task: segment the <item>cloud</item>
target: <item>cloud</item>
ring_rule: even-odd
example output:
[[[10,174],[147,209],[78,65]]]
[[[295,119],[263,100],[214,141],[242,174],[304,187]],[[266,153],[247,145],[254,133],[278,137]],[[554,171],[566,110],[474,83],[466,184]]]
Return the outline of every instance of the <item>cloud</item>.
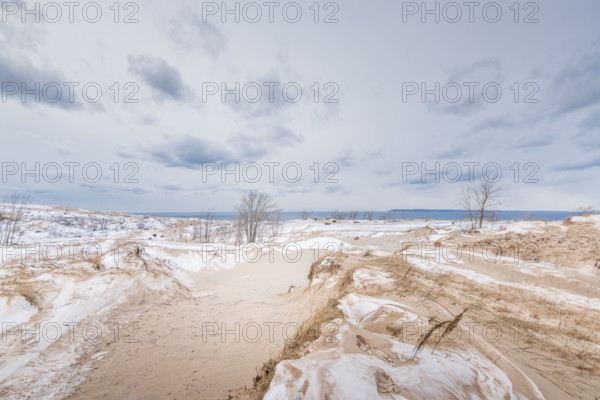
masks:
[[[547,134],[544,136],[537,135],[536,137],[528,138],[524,141],[519,140],[512,146],[515,148],[521,148],[528,149],[533,148],[538,149],[538,148],[550,145],[554,142],[554,138]]]
[[[274,126],[269,129],[267,133],[259,134],[239,133],[232,138],[239,148],[241,152],[240,156],[245,159],[258,159],[270,154],[275,150],[279,148],[292,147],[305,140],[303,136],[286,127],[278,126]]]
[[[455,159],[467,156],[473,154],[473,150],[466,145],[459,145],[452,148],[448,148],[441,152],[437,154],[437,157],[444,159]]]
[[[489,76],[484,75],[491,71],[497,73],[499,72],[501,65],[499,60],[495,59],[485,59],[469,64],[460,66],[454,69],[454,70],[449,77],[448,81],[452,82],[473,81],[473,78],[478,78],[474,81],[480,81],[484,79],[489,79]]]
[[[222,31],[213,24],[209,22],[203,22],[198,14],[189,8],[181,11],[178,17],[170,21],[169,37],[173,42],[189,51],[199,47],[216,59],[221,52],[226,49],[227,39]]]
[[[69,88],[64,85],[65,79],[61,77],[61,73],[39,69],[27,61],[16,61],[8,57],[7,54],[2,52],[0,47],[0,81],[2,84],[0,91],[3,99],[18,101],[27,106],[38,104],[42,104],[56,107],[66,110],[74,110],[82,108],[76,97],[71,102],[69,96]],[[22,90],[37,92],[33,94],[25,93],[24,102]]]
[[[566,114],[600,104],[600,40],[592,46],[574,62],[563,69],[556,77],[553,86],[554,97],[555,101],[554,114]]]
[[[475,155],[479,155],[491,146],[500,146],[500,143],[497,144],[493,143],[500,139],[497,135],[486,135],[475,132],[471,135],[461,135],[459,139],[446,140],[441,143],[444,147],[437,152],[436,157],[443,159],[450,159],[471,158]]]
[[[373,161],[379,160],[383,157],[383,152],[378,150],[376,151],[368,151],[365,149],[362,150],[358,156],[355,151],[350,148],[346,148],[339,153],[334,159],[335,163],[342,167],[347,168],[358,166],[363,166],[374,163]],[[380,172],[378,171],[375,173],[380,174]]]
[[[578,125],[580,132],[575,135],[574,140],[581,149],[597,151],[600,146],[600,109],[596,109],[588,114]]]
[[[589,113],[585,119],[580,122],[579,127],[583,128],[584,129],[597,129],[600,125],[600,108],[598,108]]]
[[[567,165],[560,166],[553,168],[557,171],[580,171],[598,167],[600,167],[600,158],[595,158],[597,159],[592,159],[584,160],[574,163]]]
[[[224,147],[199,137],[186,136],[175,140],[168,143],[159,145],[160,150],[153,150],[148,153],[151,160],[169,167],[182,167],[190,169],[197,169],[201,168],[203,164],[222,162],[227,162],[233,159],[229,150]]]
[[[235,151],[225,146],[200,137],[186,135],[166,142],[155,144],[141,155],[135,156],[126,152],[121,152],[120,156],[130,159],[135,158],[145,158],[168,167],[181,167],[189,169],[200,169],[204,164],[215,163],[232,163],[247,160],[255,161],[272,153],[278,149],[286,147],[291,147],[303,141],[303,136],[286,127],[274,126],[267,130],[266,133],[259,134],[240,133],[232,136],[229,140],[235,144]]]
[[[516,128],[517,124],[506,117],[499,117],[497,118],[491,118],[484,121],[476,125],[473,130],[475,132],[479,132],[487,130],[504,130]]]
[[[261,76],[249,78],[247,83],[240,83],[240,90],[247,98],[242,98],[240,102],[233,101],[231,96],[227,102],[233,111],[249,119],[255,119],[258,117],[268,117],[272,118],[279,115],[292,108],[297,107],[300,103],[290,103],[283,97],[283,89],[286,84],[294,82],[292,80],[286,79],[282,79],[280,72],[272,71]],[[303,96],[308,92],[308,88],[302,88]],[[294,95],[293,89],[289,89],[290,96]],[[233,89],[235,84],[231,83],[228,88]]]
[[[454,69],[445,81],[439,83],[440,93],[440,102],[433,102],[434,94],[427,95],[427,101],[431,110],[443,114],[450,114],[464,116],[470,115],[481,109],[486,103],[481,94],[485,85],[489,83],[494,83],[501,84],[500,61],[493,59],[486,59],[466,65],[462,65]],[[432,90],[436,87],[434,82],[428,82],[425,88],[420,88],[420,90]],[[490,87],[488,95],[493,96],[494,91]],[[474,90],[471,96],[471,90]],[[443,89],[447,85],[447,89]]]
[[[183,190],[183,187],[181,185],[173,184],[169,184],[161,186],[161,188],[167,191],[179,191]]]
[[[129,71],[137,75],[143,79],[145,83],[149,85],[154,89],[164,95],[176,101],[187,101],[191,96],[191,90],[182,80],[180,72],[175,68],[168,64],[165,59],[148,56],[130,56],[128,57],[129,65]]]

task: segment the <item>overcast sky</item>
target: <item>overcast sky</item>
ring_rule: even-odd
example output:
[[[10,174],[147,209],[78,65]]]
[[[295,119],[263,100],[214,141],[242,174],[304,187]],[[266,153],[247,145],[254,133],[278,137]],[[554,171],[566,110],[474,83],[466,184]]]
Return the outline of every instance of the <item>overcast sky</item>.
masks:
[[[516,8],[513,1],[486,2],[439,4],[439,15],[422,13],[421,2],[378,1],[302,2],[243,3],[227,2],[230,13],[223,13],[221,2],[150,1],[136,3],[82,2],[71,10],[62,3],[38,2],[40,22],[36,22],[35,2],[27,1],[29,13],[23,13],[20,3],[2,2],[0,42],[2,196],[15,191],[31,193],[33,203],[119,211],[229,211],[243,193],[252,189],[268,192],[284,210],[384,210],[392,208],[458,208],[460,188],[487,166],[487,172],[501,170],[507,210],[572,210],[579,206],[600,206],[600,23],[600,3],[596,0],[520,2]],[[222,102],[222,83],[231,91]],[[236,102],[236,81],[240,86],[240,102]],[[425,2],[428,9],[435,10],[436,2]],[[103,15],[93,24],[99,9]]]

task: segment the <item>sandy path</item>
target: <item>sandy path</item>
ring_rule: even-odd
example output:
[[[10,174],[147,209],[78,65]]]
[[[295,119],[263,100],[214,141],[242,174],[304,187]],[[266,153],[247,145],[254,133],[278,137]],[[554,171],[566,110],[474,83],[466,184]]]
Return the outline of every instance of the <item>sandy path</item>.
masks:
[[[84,384],[77,387],[70,399],[218,399],[227,398],[230,390],[251,385],[257,369],[280,350],[284,341],[283,327],[287,324],[287,338],[295,333],[295,323],[302,321],[310,311],[310,299],[303,295],[303,289],[308,284],[307,275],[314,254],[306,251],[298,263],[287,263],[278,256],[273,263],[266,260],[256,264],[241,264],[230,270],[204,271],[194,274],[194,287],[191,297],[178,296],[162,302],[155,302],[146,295],[145,311],[136,318],[140,331],[135,336],[139,343],[117,343],[110,345],[100,345],[98,350],[109,351],[101,360],[94,361],[94,369]],[[132,316],[132,304],[139,302],[140,294],[115,311],[121,320]],[[230,333],[226,335],[203,335],[203,327],[206,332],[224,326]],[[198,298],[195,294],[207,291],[215,292],[214,296]],[[299,289],[291,293],[287,293],[291,285]]]

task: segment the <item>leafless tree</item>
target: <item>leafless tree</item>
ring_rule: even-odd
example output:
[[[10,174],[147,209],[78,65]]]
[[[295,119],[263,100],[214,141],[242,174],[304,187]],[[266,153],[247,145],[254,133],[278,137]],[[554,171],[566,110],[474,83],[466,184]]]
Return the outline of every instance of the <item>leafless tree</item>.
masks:
[[[237,222],[238,240],[245,240],[249,243],[254,243],[261,240],[265,235],[269,222],[277,219],[277,214],[280,214],[280,210],[276,206],[273,200],[269,195],[255,191],[251,191],[241,199],[239,204],[235,206],[237,213]]]
[[[206,212],[200,216],[200,221],[193,226],[192,236],[192,240],[199,240],[203,243],[210,243],[213,237],[212,228],[214,217],[213,212]]]
[[[488,211],[492,207],[502,204],[501,196],[504,190],[494,182],[483,177],[478,181],[473,183],[469,186],[462,188],[462,206],[466,213],[471,225],[471,230],[477,227],[482,228],[484,218],[488,215]]]
[[[375,213],[371,212],[373,211],[363,212],[363,219],[365,220],[369,220],[369,221],[373,220],[373,214]]]
[[[25,207],[29,203],[30,197],[28,194],[21,194],[15,193],[5,199],[5,203],[6,211],[0,215],[0,242],[5,245],[16,244],[18,243],[22,235],[19,225],[22,219]]]

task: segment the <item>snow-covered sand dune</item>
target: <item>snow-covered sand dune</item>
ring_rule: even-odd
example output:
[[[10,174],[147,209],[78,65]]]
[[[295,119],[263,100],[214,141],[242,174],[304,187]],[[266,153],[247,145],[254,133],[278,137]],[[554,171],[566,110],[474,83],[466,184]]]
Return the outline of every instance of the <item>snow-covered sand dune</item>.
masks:
[[[205,244],[193,239],[194,220],[156,218],[42,206],[27,206],[21,222],[19,243],[3,245],[0,272],[0,319],[2,323],[2,353],[0,357],[0,395],[4,398],[143,398],[145,393],[178,393],[178,398],[219,398],[231,394],[245,398],[249,391],[229,392],[236,388],[252,386],[251,378],[260,365],[279,351],[285,342],[281,339],[267,343],[233,343],[190,340],[183,332],[177,341],[181,345],[159,358],[155,350],[169,348],[176,328],[160,321],[164,311],[169,321],[196,330],[209,318],[248,321],[255,317],[301,322],[320,299],[337,295],[346,273],[350,276],[352,293],[344,293],[338,306],[345,317],[334,321],[339,327],[335,342],[318,341],[310,345],[301,358],[280,361],[265,398],[348,399],[382,398],[407,399],[454,398],[518,399],[560,398],[565,395],[575,398],[595,387],[582,376],[597,373],[590,365],[600,351],[592,324],[578,334],[576,344],[584,346],[588,359],[574,389],[559,379],[549,380],[561,366],[540,364],[534,356],[506,356],[505,349],[478,339],[461,346],[440,345],[433,353],[428,346],[413,359],[416,343],[392,335],[382,327],[400,323],[421,323],[430,328],[433,314],[453,315],[447,311],[460,297],[436,298],[444,281],[461,283],[480,296],[492,290],[510,290],[555,302],[563,308],[577,310],[580,325],[600,311],[599,278],[594,266],[600,222],[598,216],[574,218],[567,224],[530,221],[495,223],[476,233],[468,233],[459,221],[289,221],[259,245],[237,246],[231,222],[215,221],[211,227],[215,241]],[[504,253],[492,264],[479,252],[490,240],[508,248],[514,244],[516,235],[525,235],[537,244],[536,261],[513,260]],[[402,284],[394,269],[377,267],[378,262],[405,262],[423,274],[415,293],[423,290],[419,298],[399,296]],[[519,299],[501,298],[501,307],[515,311],[511,317],[531,320]],[[553,248],[573,246],[568,240],[580,243],[581,255],[567,255],[558,267]],[[244,354],[234,373],[221,376],[228,360],[218,354]],[[167,368],[176,368],[181,376],[171,383],[165,379],[157,389],[157,377],[170,376]],[[554,322],[560,330],[577,323],[560,314]],[[457,248],[475,249],[473,257],[456,261]],[[138,328],[144,343],[126,344]],[[198,354],[212,354],[210,359],[189,360],[190,350]],[[112,373],[122,356],[129,367]],[[320,262],[311,280],[306,278],[313,262]],[[107,387],[94,386],[93,379],[104,379]],[[202,371],[202,378],[194,377],[194,370]],[[473,319],[481,311],[470,311]]]

